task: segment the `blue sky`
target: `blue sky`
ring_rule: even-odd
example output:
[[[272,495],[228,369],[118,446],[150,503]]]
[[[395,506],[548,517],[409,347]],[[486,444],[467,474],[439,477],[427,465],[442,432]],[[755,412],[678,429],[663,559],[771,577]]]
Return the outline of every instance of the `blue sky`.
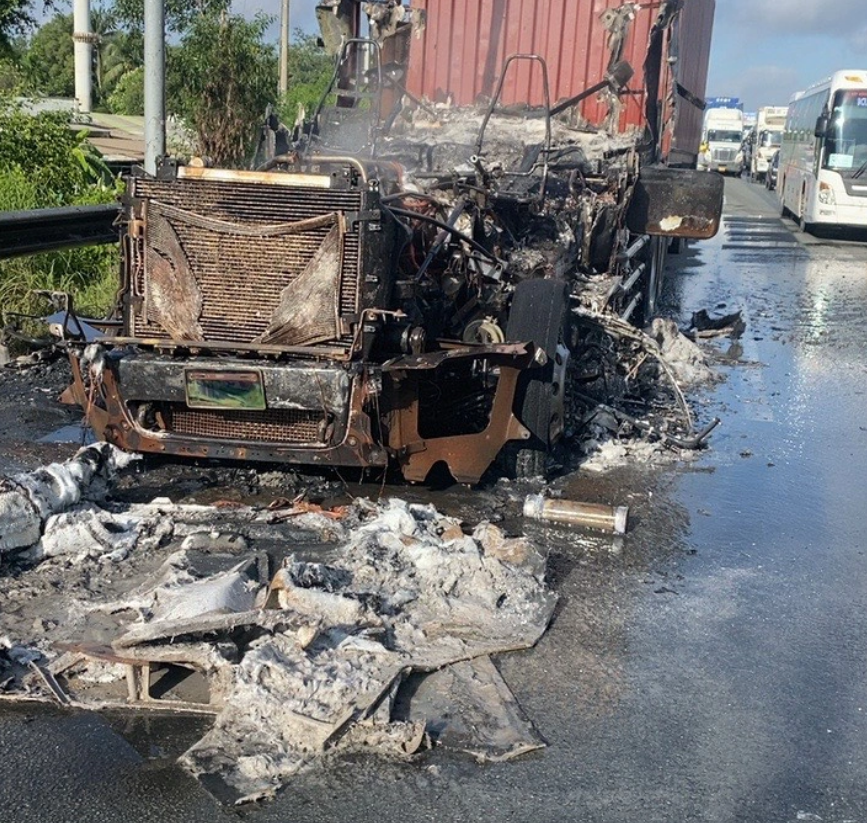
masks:
[[[867,0],[717,0],[707,95],[740,97],[748,111],[766,105],[786,105],[793,93],[841,69],[867,68]]]

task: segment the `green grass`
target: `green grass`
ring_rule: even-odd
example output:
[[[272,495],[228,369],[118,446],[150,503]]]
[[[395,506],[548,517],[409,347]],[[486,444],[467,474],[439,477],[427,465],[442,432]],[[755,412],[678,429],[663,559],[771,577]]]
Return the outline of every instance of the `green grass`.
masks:
[[[105,317],[113,306],[118,285],[119,254],[116,245],[84,248],[0,261],[0,312],[36,313],[46,309],[45,302],[32,295],[33,290],[67,291],[73,295],[76,311],[84,316]],[[18,168],[0,170],[0,210],[24,210],[45,207],[47,198],[34,178]],[[82,205],[111,202],[115,199],[115,192],[107,187],[95,185],[74,197],[73,204]]]

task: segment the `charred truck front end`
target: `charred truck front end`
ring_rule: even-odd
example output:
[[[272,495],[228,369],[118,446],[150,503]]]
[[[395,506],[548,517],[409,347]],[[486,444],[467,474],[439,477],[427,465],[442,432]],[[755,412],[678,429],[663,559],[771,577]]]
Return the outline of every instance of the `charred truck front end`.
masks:
[[[255,164],[249,171],[213,168],[204,162],[163,163],[157,175],[129,178],[121,216],[122,261],[117,333],[73,351],[74,392],[99,437],[128,450],[188,457],[356,467],[399,466],[407,480],[422,481],[439,465],[460,482],[476,483],[498,457],[511,474],[537,474],[586,409],[587,370],[582,315],[613,313],[628,318],[653,307],[668,237],[711,237],[718,227],[721,191],[714,177],[667,169],[658,163],[665,130],[638,128],[621,131],[592,127],[574,113],[582,95],[555,107],[550,100],[547,62],[536,54],[510,57],[487,105],[434,108],[404,87],[399,59],[424,18],[393,3],[387,27],[374,3],[370,40],[338,39],[335,77],[315,116],[290,131],[269,117]],[[648,52],[660,66],[671,66],[662,48],[682,4],[664,1],[651,30]],[[535,105],[507,105],[509,72],[534,75],[544,98]],[[614,49],[605,85],[613,110],[632,73],[621,64],[621,50]]]

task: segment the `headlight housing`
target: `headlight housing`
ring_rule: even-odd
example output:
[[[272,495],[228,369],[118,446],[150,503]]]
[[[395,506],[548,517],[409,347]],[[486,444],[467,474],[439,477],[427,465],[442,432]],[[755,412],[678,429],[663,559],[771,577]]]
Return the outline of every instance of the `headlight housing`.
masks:
[[[818,199],[821,204],[826,205],[836,205],[836,198],[831,185],[825,182],[820,182],[819,186]]]

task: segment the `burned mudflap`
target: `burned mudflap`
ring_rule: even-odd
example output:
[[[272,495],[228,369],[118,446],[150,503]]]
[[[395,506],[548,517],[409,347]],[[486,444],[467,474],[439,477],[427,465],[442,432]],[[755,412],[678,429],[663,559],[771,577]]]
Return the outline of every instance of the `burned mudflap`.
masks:
[[[84,354],[71,353],[75,400],[83,407],[96,436],[125,450],[188,457],[356,467],[385,466],[389,460],[385,447],[374,436],[369,414],[371,382],[363,371],[339,364],[298,361],[282,363],[201,358],[189,359],[168,358],[134,349],[105,349],[91,345]]]
[[[512,477],[546,476],[548,457],[564,431],[566,414],[565,399],[567,393],[566,378],[569,361],[568,334],[569,312],[569,289],[565,281],[554,279],[537,279],[520,282],[517,286],[512,301],[506,333],[508,340],[531,340],[539,353],[540,368],[526,372],[520,376],[515,401],[515,411],[530,433],[524,441],[509,444],[504,454],[505,472]]]
[[[473,347],[394,359],[383,366],[384,394],[390,405],[387,414],[390,448],[397,458],[406,479],[422,483],[436,466],[444,466],[459,483],[477,483],[508,441],[528,441],[533,435],[520,421],[514,412],[519,380],[524,373],[536,369],[548,359],[532,342]]]

